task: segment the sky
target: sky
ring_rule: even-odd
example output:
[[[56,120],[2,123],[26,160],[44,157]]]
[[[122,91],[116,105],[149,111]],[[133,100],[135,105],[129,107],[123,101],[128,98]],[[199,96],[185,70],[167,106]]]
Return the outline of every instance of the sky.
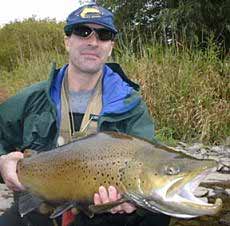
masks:
[[[0,11],[0,26],[4,26],[3,25],[8,23],[13,22],[16,20],[21,21],[26,18],[29,18],[35,16],[35,18],[40,19],[47,18],[54,19],[54,18],[58,21],[65,21],[66,17],[74,10],[79,6],[79,1],[77,0],[1,0]]]

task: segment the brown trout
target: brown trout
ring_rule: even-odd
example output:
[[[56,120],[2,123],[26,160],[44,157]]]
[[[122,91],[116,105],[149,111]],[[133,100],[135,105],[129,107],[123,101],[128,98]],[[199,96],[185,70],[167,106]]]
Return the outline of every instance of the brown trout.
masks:
[[[64,204],[52,217],[56,217],[61,210],[75,207],[85,211],[89,215],[104,212],[123,202],[128,201],[133,203],[140,207],[147,209],[154,212],[160,212],[174,217],[189,218],[205,215],[214,215],[221,209],[222,203],[221,199],[216,199],[214,204],[205,202],[194,196],[193,192],[197,188],[200,183],[217,165],[216,161],[206,160],[198,160],[174,150],[174,149],[162,144],[154,144],[142,139],[119,133],[111,132],[101,132],[78,140],[49,151],[37,154],[19,161],[17,169],[20,182],[26,187],[29,192],[45,202],[58,204]],[[115,186],[120,193],[122,193],[122,198],[118,201],[100,205],[93,205],[93,196],[101,185],[107,187],[111,185]],[[21,205],[21,216],[29,212],[34,208],[28,207],[25,203]]]

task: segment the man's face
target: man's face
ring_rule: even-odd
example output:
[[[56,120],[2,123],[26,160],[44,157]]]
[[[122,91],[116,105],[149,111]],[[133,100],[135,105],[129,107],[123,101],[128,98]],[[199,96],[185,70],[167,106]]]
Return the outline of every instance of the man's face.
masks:
[[[95,32],[90,36],[85,38],[73,34],[70,36],[65,38],[65,44],[66,48],[69,53],[69,64],[74,67],[77,71],[85,73],[92,74],[99,72],[103,67],[108,58],[111,54],[114,44],[114,42],[110,40],[106,41],[102,41],[97,38],[97,33],[96,35]],[[102,28],[104,27],[99,25],[93,24],[86,24],[86,26],[93,28]]]

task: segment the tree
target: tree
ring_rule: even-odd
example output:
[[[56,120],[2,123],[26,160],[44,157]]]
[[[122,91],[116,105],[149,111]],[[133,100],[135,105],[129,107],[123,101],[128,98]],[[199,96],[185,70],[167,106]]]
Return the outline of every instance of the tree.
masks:
[[[226,51],[229,51],[230,45],[230,0],[153,0],[137,0],[133,1],[127,0],[106,0],[104,1],[98,0],[98,3],[107,7],[115,13],[116,22],[120,30],[128,26],[133,30],[137,28],[147,34],[151,31],[151,33],[156,32],[161,39],[168,41],[170,37],[174,43],[179,42],[185,42],[189,45],[199,44],[203,49],[211,35],[216,43],[225,48]]]

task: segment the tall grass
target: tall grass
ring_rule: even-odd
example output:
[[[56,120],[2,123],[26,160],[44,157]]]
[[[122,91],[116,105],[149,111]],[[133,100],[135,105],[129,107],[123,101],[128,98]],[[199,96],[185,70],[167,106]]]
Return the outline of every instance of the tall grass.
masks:
[[[131,47],[126,49],[126,53],[115,59],[122,64],[130,77],[138,82],[142,88],[142,93],[147,103],[151,113],[156,122],[157,133],[160,138],[174,139],[188,141],[197,141],[209,143],[222,143],[230,133],[230,69],[229,58],[222,62],[218,57],[218,49],[214,44],[210,43],[207,51],[185,49],[187,48],[179,49],[172,47],[164,48],[153,40],[151,45],[144,46],[141,42],[139,55],[134,54]]]
[[[194,49],[171,47],[164,47],[152,40],[151,44],[144,44],[140,35],[135,37],[135,43],[124,38],[118,40],[113,60],[121,64],[127,75],[133,80],[140,84],[143,97],[146,101],[151,114],[155,120],[157,135],[159,139],[168,140],[182,140],[186,142],[191,142],[198,141],[215,144],[222,143],[230,134],[230,85],[229,81],[230,77],[230,59],[226,59],[222,62],[218,57],[218,48],[210,42],[209,47],[206,51]],[[47,78],[52,61],[56,61],[59,66],[65,63],[67,59],[66,55],[55,50],[40,52],[31,59],[27,59],[23,61],[9,73],[7,70],[0,70],[0,87],[7,89],[10,95],[14,94],[20,89],[25,86]],[[135,49],[139,51],[133,51]]]
[[[62,55],[54,51],[53,52],[46,53],[48,52],[41,53],[33,58],[33,60],[24,60],[24,62],[18,65],[14,70],[10,72],[6,71],[0,71],[0,88],[6,89],[6,87],[9,94],[10,95],[14,95],[19,90],[36,82],[47,79],[53,62],[55,62],[59,66],[65,63],[67,58],[66,55]]]

